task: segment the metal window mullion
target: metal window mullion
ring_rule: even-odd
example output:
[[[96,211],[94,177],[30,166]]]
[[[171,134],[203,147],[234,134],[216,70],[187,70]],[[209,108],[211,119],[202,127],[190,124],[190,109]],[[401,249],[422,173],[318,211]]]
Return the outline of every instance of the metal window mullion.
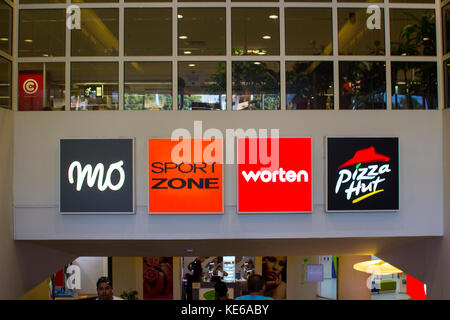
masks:
[[[279,32],[280,38],[279,36],[280,56],[281,58],[279,62],[280,64],[280,100],[281,110],[287,110],[286,89],[286,74],[285,51],[285,15],[284,0],[282,0],[279,9],[279,17],[278,21],[279,25]]]
[[[119,84],[119,111],[124,110],[124,101],[125,97],[124,92],[124,87],[125,83],[124,78],[124,45],[125,47],[124,40],[124,21],[125,15],[124,11],[123,0],[119,0],[121,1],[121,5],[119,8],[119,59],[118,63],[119,73],[118,72],[119,78],[118,80]]]
[[[340,105],[339,86],[339,68],[338,45],[338,34],[339,30],[338,25],[338,10],[336,4],[337,4],[336,0],[333,0],[332,15],[332,23],[333,59],[333,76],[334,82],[333,80],[334,100],[334,110],[338,110]]]
[[[12,9],[13,7],[12,27],[13,25],[12,32],[12,58],[13,56],[12,64],[11,91],[12,89],[11,96],[11,109],[14,111],[18,111],[18,64],[17,60],[18,56],[19,30],[19,10],[18,5],[14,3]]]
[[[70,111],[71,101],[71,63],[70,59],[71,55],[71,30],[66,26],[66,30],[65,37],[66,35],[65,44],[65,84],[65,111]],[[70,6],[70,0],[66,0],[66,7]],[[67,14],[66,15],[66,19],[68,19],[67,18]],[[68,21],[66,20],[66,25]]]
[[[233,110],[232,103],[233,105],[232,76],[232,59],[231,61],[232,55],[232,19],[231,0],[227,0],[226,3],[226,97],[227,109],[228,111]]]
[[[390,58],[391,54],[390,23],[390,11],[388,7],[389,0],[385,0],[386,7],[384,9],[384,23],[385,31],[384,29],[385,35],[385,51],[386,61],[385,65],[386,79],[386,110],[392,110],[392,85],[391,62]]]
[[[445,109],[445,104],[447,103],[445,100],[445,90],[444,69],[443,50],[442,25],[442,21],[441,17],[442,11],[436,3],[435,15],[436,33],[436,39],[435,44],[436,42],[437,62],[437,67],[438,75],[437,73],[438,103],[438,109]]]
[[[178,32],[177,28],[178,24],[177,22],[178,18],[178,3],[176,0],[172,0],[174,1],[172,8],[172,66],[172,110],[174,111],[178,110],[178,63],[177,59],[178,49]]]

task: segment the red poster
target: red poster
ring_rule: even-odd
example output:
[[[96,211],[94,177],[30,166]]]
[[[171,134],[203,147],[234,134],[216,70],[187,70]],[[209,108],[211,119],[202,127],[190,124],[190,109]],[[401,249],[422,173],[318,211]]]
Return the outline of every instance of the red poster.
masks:
[[[144,300],[173,300],[173,257],[143,257],[143,296]]]
[[[311,138],[247,138],[238,140],[238,213],[312,213],[312,176],[311,153]]]
[[[406,292],[408,296],[415,300],[426,300],[426,286],[424,283],[409,275],[407,275],[407,283],[406,281],[407,292]]]
[[[42,110],[43,106],[43,77],[42,73],[20,73],[19,76],[19,107],[18,105],[20,111],[35,110]]]

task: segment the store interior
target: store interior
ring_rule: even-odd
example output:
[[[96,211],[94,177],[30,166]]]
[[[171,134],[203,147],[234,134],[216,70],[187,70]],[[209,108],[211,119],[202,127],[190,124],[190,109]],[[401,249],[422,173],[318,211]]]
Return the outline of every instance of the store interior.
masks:
[[[323,255],[319,256],[245,256],[175,257],[80,257],[53,274],[22,297],[23,300],[95,300],[97,296],[96,282],[101,277],[109,277],[112,283],[113,295],[125,300],[215,300],[214,284],[219,281],[225,282],[228,289],[228,298],[232,299],[247,294],[247,278],[253,274],[262,274],[266,284],[263,294],[276,300],[337,300],[346,299],[346,290],[360,291],[359,300],[403,300],[422,299],[417,293],[417,285],[422,286],[422,294],[426,293],[426,285],[409,276],[405,273],[372,255],[364,256],[354,256],[349,268],[347,255],[345,263],[340,263],[340,257],[336,255]],[[375,267],[362,271],[356,266],[361,263]],[[392,269],[384,270],[380,262]],[[411,285],[407,287],[407,278]],[[202,268],[195,267],[196,263]]]

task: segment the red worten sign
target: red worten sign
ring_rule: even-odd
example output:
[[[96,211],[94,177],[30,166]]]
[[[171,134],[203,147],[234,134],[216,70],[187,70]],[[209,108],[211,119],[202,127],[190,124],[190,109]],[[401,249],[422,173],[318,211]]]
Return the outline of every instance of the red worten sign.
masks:
[[[311,138],[244,138],[238,140],[238,213],[312,213],[312,175],[311,152]]]

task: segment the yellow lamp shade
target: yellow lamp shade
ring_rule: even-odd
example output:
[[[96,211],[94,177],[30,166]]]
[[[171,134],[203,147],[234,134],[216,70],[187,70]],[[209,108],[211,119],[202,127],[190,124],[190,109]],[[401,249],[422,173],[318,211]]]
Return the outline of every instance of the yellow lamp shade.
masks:
[[[402,273],[403,271],[397,268],[382,260],[369,260],[371,261],[366,261],[354,264],[353,268],[358,271],[365,272],[370,274],[385,275],[391,274]]]

